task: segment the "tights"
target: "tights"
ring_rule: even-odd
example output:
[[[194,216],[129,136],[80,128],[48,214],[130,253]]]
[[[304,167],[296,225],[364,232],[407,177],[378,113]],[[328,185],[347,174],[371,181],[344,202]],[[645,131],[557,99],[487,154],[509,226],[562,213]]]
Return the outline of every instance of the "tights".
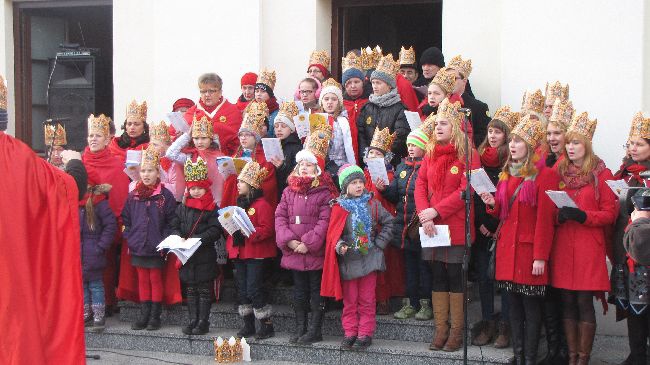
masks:
[[[561,290],[561,293],[563,313],[563,319],[570,319],[582,322],[596,323],[595,312],[593,301],[593,291],[588,291]]]
[[[437,292],[444,292],[461,293],[463,292],[462,281],[463,276],[462,273],[462,264],[452,264],[434,260],[432,263],[432,291]]]
[[[148,268],[136,267],[138,275],[139,297],[140,301],[146,301],[161,302],[163,294],[162,283],[162,270],[158,268]]]

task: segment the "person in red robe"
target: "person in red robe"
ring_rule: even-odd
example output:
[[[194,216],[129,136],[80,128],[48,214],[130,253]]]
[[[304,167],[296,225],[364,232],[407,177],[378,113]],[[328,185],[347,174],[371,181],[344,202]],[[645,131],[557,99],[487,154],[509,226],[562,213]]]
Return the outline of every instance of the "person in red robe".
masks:
[[[149,126],[146,121],[147,115],[147,106],[146,101],[139,105],[134,99],[127,107],[126,118],[122,127],[123,133],[118,137],[113,137],[108,147],[111,153],[124,163],[126,159],[126,154],[128,150],[143,150],[147,148],[149,143]]]

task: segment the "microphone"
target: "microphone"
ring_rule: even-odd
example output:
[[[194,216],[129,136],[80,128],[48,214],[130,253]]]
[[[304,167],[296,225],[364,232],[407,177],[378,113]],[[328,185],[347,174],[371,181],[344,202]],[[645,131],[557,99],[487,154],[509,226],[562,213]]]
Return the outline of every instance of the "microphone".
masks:
[[[467,108],[459,108],[458,111],[466,115],[467,116],[469,116],[471,113],[471,109]]]

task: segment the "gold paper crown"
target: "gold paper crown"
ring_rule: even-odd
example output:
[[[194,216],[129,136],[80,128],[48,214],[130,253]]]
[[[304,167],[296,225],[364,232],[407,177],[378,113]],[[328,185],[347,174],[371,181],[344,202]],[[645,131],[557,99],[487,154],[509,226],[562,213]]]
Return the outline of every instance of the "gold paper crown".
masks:
[[[570,125],[574,116],[575,111],[573,107],[572,102],[568,100],[563,101],[562,99],[558,97],[553,104],[552,113],[549,119],[550,123],[551,122],[557,123],[561,129],[566,130]]]
[[[361,50],[361,63],[362,69],[366,71],[377,68],[379,62],[383,55],[381,48],[377,45],[373,50],[369,46]]]
[[[521,113],[527,113],[534,112],[539,114],[543,114],[544,104],[544,97],[540,89],[538,89],[532,93],[527,91],[524,94],[522,102]]]
[[[256,83],[260,83],[266,85],[272,89],[274,89],[276,82],[276,72],[273,70],[264,69],[262,70],[261,70],[257,80]]]
[[[397,135],[397,132],[390,134],[390,130],[387,126],[383,129],[379,129],[379,127],[376,127],[370,145],[370,147],[379,149],[384,153],[391,151],[393,143]]]
[[[420,130],[426,134],[430,139],[433,138],[433,134],[435,129],[436,114],[435,113],[431,113],[423,122],[420,126]]]
[[[333,78],[329,78],[322,83],[321,88],[323,89],[330,86],[334,86],[341,90],[342,89],[342,85],[339,83]]]
[[[579,134],[585,137],[591,141],[593,137],[597,124],[597,119],[590,120],[587,112],[582,112],[581,114],[574,116],[569,127],[568,128],[567,132],[574,132]],[[556,98],[556,103],[558,101]]]
[[[138,104],[135,99],[127,106],[126,117],[126,118],[131,117],[135,117],[143,121],[146,121],[147,117],[147,105],[146,101],[143,101],[142,104]]]
[[[235,339],[235,344],[231,346],[228,340],[224,339],[220,347],[218,344],[216,338],[213,339],[213,344],[215,352],[215,361],[218,363],[230,363],[241,362],[243,358],[243,350],[240,338]]]
[[[62,146],[67,145],[67,141],[65,127],[59,123],[54,124],[45,124],[44,126],[45,146]]]
[[[453,57],[447,66],[449,68],[456,70],[466,78],[468,78],[472,70],[472,66],[471,59],[463,60],[460,55]]]
[[[197,138],[204,137],[211,138],[214,136],[213,125],[212,121],[204,114],[200,119],[196,120],[196,114],[194,114],[192,124],[192,129],[191,134],[193,138]]]
[[[160,152],[153,145],[149,145],[146,149],[142,151],[141,168],[148,167],[155,168],[153,169],[158,169],[160,165]]]
[[[361,57],[356,55],[354,52],[348,52],[346,56],[342,58],[342,71],[344,72],[348,70],[349,69],[355,69],[362,70]]]
[[[265,102],[261,102],[251,101],[245,110],[244,118],[243,118],[240,130],[246,130],[252,133],[256,134],[261,137],[265,123],[265,118],[269,117],[269,112],[268,107]]]
[[[244,167],[240,173],[237,179],[249,184],[254,188],[259,189],[262,183],[269,173],[267,169],[255,161],[249,161]]]
[[[521,118],[519,122],[516,126],[511,133],[516,135],[523,139],[526,143],[534,148],[537,146],[544,136],[544,131],[540,122],[541,121],[535,120],[530,118],[530,115],[526,114]]]
[[[629,138],[636,137],[644,138],[646,139],[650,139],[650,118],[644,118],[643,113],[639,111],[638,113],[633,116],[632,125],[630,131]]]
[[[462,115],[458,109],[462,106],[459,101],[451,103],[448,98],[445,98],[440,104],[437,112],[436,121],[443,119],[447,120],[452,123],[454,123],[460,126],[462,118]]]
[[[110,128],[111,118],[106,116],[102,114],[96,117],[91,113],[88,119],[88,136],[92,133],[100,133],[107,137],[110,135]]]
[[[512,131],[519,121],[521,117],[520,113],[511,111],[510,106],[506,105],[497,109],[495,113],[492,118],[493,120],[496,119],[501,121],[506,124],[510,131]]]
[[[311,65],[316,64],[322,65],[324,68],[328,69],[330,64],[330,57],[327,51],[325,50],[316,50],[311,53],[311,55],[309,61],[310,66]]]
[[[324,159],[327,154],[329,147],[329,143],[332,136],[332,127],[327,124],[321,125],[313,130],[310,135],[306,143],[305,149],[311,152],[316,156]]]
[[[282,102],[279,108],[278,115],[283,115],[287,117],[288,119],[292,121],[294,116],[298,115],[299,111],[297,106],[295,102],[293,101],[286,101]]]
[[[400,67],[399,62],[395,61],[391,53],[390,53],[385,56],[381,57],[376,67],[376,71],[385,73],[386,74],[395,77],[399,71]]]
[[[399,62],[400,66],[409,65],[415,65],[416,63],[416,57],[415,52],[412,46],[408,49],[406,49],[402,46],[400,51],[399,54]]]
[[[4,78],[0,75],[0,109],[8,110],[7,109],[7,97],[8,91],[5,82]]]
[[[455,85],[456,77],[455,73],[447,67],[444,67],[439,70],[434,77],[431,82],[437,84],[445,93],[450,94],[453,90]]]
[[[564,88],[559,81],[556,81],[550,85],[547,81],[545,92],[545,99],[548,104],[553,104],[558,97],[562,101],[568,101],[569,97],[569,87],[568,83]]]
[[[152,123],[149,130],[150,140],[157,140],[161,141],[166,144],[171,144],[171,137],[169,133],[169,127],[164,120],[157,123]]]
[[[199,156],[194,164],[188,157],[184,166],[184,174],[186,182],[192,182],[203,181],[208,179],[208,170],[207,163]]]

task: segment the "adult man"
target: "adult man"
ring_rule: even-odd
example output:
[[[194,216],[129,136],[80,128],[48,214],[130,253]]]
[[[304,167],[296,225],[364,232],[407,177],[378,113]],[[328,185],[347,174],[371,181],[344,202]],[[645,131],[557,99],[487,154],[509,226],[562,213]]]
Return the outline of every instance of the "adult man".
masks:
[[[423,52],[420,58],[420,63],[422,70],[422,74],[413,82],[412,82],[420,100],[427,96],[427,87],[439,69],[445,66],[444,56],[440,49],[436,47],[430,47]]]
[[[412,46],[408,49],[405,49],[402,45],[399,55],[400,70],[399,71],[402,76],[410,82],[413,83],[418,79],[419,75],[417,68],[417,64],[414,50]]]
[[[58,168],[63,169],[64,165],[61,154],[67,144],[66,132],[64,127],[59,123],[46,123],[44,126],[44,138],[45,148],[47,152],[47,158],[50,163]]]
[[[258,75],[252,72],[247,72],[241,77],[240,84],[242,93],[238,99],[236,105],[237,108],[243,113],[245,109],[248,105],[255,97],[255,86]]]

